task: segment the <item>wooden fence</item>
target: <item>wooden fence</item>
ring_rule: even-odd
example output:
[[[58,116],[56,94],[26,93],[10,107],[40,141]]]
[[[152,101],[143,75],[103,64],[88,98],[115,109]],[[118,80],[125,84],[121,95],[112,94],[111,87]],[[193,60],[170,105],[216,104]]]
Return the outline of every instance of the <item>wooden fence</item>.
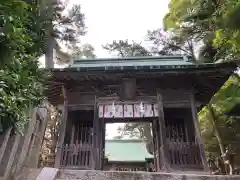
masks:
[[[202,166],[199,147],[197,143],[185,142],[169,142],[169,155],[171,166],[175,167],[184,168],[201,168]]]
[[[93,153],[92,150],[93,149],[91,144],[86,143],[84,144],[67,144],[63,145],[61,164],[61,166],[67,168],[86,169],[91,169],[92,166],[91,159]]]
[[[25,126],[23,130],[23,135],[15,129],[11,127],[3,134],[1,135],[0,140],[0,178],[2,175],[5,179],[14,178],[14,179],[20,176],[25,167],[37,168],[40,150],[46,126],[47,118],[47,114],[48,112],[47,107],[39,107],[37,108],[30,108],[29,117],[30,115],[30,121]]]
[[[64,144],[62,148],[62,152],[61,161],[60,163],[61,167],[69,168],[84,169],[88,169],[92,168],[93,149],[92,146],[92,125],[90,124],[81,124],[75,123],[77,124],[72,124],[72,130],[71,139],[69,144]]]

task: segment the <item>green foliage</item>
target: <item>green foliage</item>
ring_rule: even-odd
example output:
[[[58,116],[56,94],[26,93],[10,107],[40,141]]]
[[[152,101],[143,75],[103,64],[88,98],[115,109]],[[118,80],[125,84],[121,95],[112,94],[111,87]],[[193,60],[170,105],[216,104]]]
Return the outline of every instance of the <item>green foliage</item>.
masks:
[[[201,126],[202,133],[204,138],[207,152],[213,155],[217,156],[223,152],[220,152],[220,148],[225,147],[230,144],[234,146],[236,151],[240,149],[240,147],[238,144],[239,138],[238,140],[238,135],[240,132],[240,122],[233,118],[228,116],[228,112],[236,105],[240,103],[240,86],[239,88],[240,83],[238,75],[236,75],[229,78],[229,79],[223,86],[212,98],[208,106],[204,107],[199,114],[199,119]],[[238,163],[239,161],[239,154],[238,156]]]
[[[38,68],[38,61],[36,57],[40,50],[38,51],[29,51],[34,43],[33,39],[28,29],[31,25],[31,13],[32,5],[20,0],[5,0],[0,3],[1,10],[0,23],[2,28],[0,30],[0,53],[1,57],[0,66],[0,116],[1,131],[6,130],[9,126],[13,126],[18,129],[28,121],[29,115],[29,107],[38,105],[40,101],[44,98],[44,82],[47,77],[48,73],[43,72],[43,70]]]
[[[199,55],[198,62],[215,62],[219,60],[226,61],[230,61],[238,59],[240,54],[240,28],[239,24],[240,4],[238,0],[223,1],[207,0],[191,0],[181,1],[171,0],[169,7],[169,12],[164,19],[165,30],[170,31],[174,34],[173,37],[176,36],[182,37],[182,41],[177,44],[182,45],[188,44],[189,38],[194,42],[193,45],[200,43],[202,44],[198,50]],[[234,144],[236,151],[240,148],[238,144],[239,139],[238,135],[240,131],[239,125],[239,121],[233,118],[228,116],[227,112],[235,105],[239,103],[240,99],[239,82],[239,76],[235,75],[228,80],[220,90],[216,93],[207,106],[202,109],[199,115],[202,131],[205,141],[207,152],[217,156],[218,155],[223,152],[225,147],[230,144]],[[196,46],[192,49],[196,50]],[[178,41],[174,40],[175,44]],[[179,31],[181,35],[179,36]]]
[[[67,10],[67,4],[65,4],[60,1],[54,1],[53,5],[51,1],[46,0],[34,1],[29,0],[29,4],[31,7],[30,13],[31,17],[27,25],[28,27],[28,31],[31,36],[34,45],[30,47],[29,51],[34,51],[38,52],[38,56],[44,54],[47,50],[50,37],[53,37],[55,41],[55,49],[60,42],[67,46],[68,48],[72,48],[81,40],[78,38],[86,34],[86,28],[84,20],[85,20],[84,14],[81,11],[81,5],[75,5],[69,10]]]
[[[81,12],[81,5],[74,5],[70,10],[66,10],[67,5],[60,2],[62,1],[55,1],[52,5],[52,1],[42,0],[5,0],[0,2],[0,27],[0,53],[1,57],[0,64],[0,127],[0,131],[6,129],[10,126],[16,127],[20,124],[27,122],[29,114],[28,112],[29,106],[34,106],[38,105],[40,101],[44,99],[44,84],[49,73],[38,68],[38,57],[46,53],[49,45],[49,40],[54,39],[54,46],[57,50],[59,47],[59,42],[63,43],[71,48],[75,48],[80,40],[79,37],[85,35],[86,31],[84,20],[84,16]],[[84,53],[90,54],[91,47],[86,45],[83,49]]]
[[[180,54],[182,51],[185,55],[193,57],[192,58],[192,60],[195,64],[197,58],[194,51],[195,45],[194,39],[190,36],[188,31],[183,30],[185,31],[166,32],[162,29],[158,29],[153,31],[148,31],[148,40],[153,44],[152,48],[152,52],[159,55],[169,55]]]
[[[163,21],[165,29],[166,30],[172,28],[180,28],[180,27],[182,23],[183,17],[184,19],[185,14],[187,14],[189,10],[189,7],[191,7],[191,0],[172,0],[169,4],[169,13],[166,14]]]
[[[215,62],[219,59],[228,60],[228,61],[239,57],[239,49],[240,43],[239,28],[240,28],[239,24],[240,4],[237,0],[223,1],[207,0],[179,1],[171,0],[169,7],[169,13],[165,16],[164,20],[165,30],[178,31],[191,30],[191,33],[186,33],[193,39],[198,42],[203,42],[205,47],[201,49],[200,55],[202,54],[209,55]],[[185,42],[189,41],[185,37]],[[209,50],[206,46],[211,48]],[[209,58],[206,59],[209,61]]]
[[[85,44],[80,47],[76,47],[74,50],[73,56],[81,57],[92,58],[96,58],[96,55],[94,53],[94,48],[89,44]]]
[[[118,41],[114,41],[110,44],[107,44],[102,47],[107,50],[111,53],[117,53],[118,56],[122,57],[126,57],[143,56],[151,56],[151,53],[139,43],[134,42],[134,41],[131,43],[128,42],[128,40],[122,40]]]

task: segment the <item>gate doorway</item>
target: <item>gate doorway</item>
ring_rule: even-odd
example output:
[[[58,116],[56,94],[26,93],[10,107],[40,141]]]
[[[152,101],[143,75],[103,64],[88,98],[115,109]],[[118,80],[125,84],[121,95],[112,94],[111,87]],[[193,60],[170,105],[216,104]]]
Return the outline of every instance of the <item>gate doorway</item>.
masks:
[[[66,128],[66,133],[64,143],[62,148],[61,165],[61,166],[65,168],[76,169],[91,169],[93,164],[92,165],[93,147],[92,149],[93,143],[93,123],[94,111],[92,110],[78,110],[76,111],[72,111],[68,112],[68,120]]]
[[[158,116],[159,112],[159,109],[156,103],[150,101],[146,103],[140,101],[132,102],[115,101],[110,104],[109,101],[100,101],[98,104],[98,118],[94,121],[97,127],[100,127],[99,138],[97,138],[97,142],[100,140],[99,146],[96,148],[100,150],[97,154],[99,161],[100,166],[96,169],[115,170],[124,171],[153,171],[156,169],[160,169],[159,159],[160,150],[159,143],[154,142],[159,138],[160,134],[156,127],[159,129],[159,120]],[[120,149],[115,147],[119,144],[127,147],[122,147],[124,150],[131,146],[132,148],[136,148],[136,146],[140,146],[142,150],[143,154],[139,159],[126,159],[123,157],[115,159],[110,155],[115,152],[108,152],[112,146],[112,151]],[[115,140],[110,140],[105,137],[105,133],[106,127],[111,126],[116,123],[123,123],[125,127],[134,126],[139,125],[132,129],[128,129],[128,135],[125,134],[125,137],[130,135],[127,139],[121,139],[121,135],[118,135]],[[133,135],[134,134],[136,138],[138,135],[138,139],[131,139],[131,135]],[[146,133],[147,131],[142,131],[148,129],[148,135]],[[110,153],[108,158],[106,153]],[[133,153],[132,157],[137,153]],[[128,141],[130,137],[130,139],[132,142]],[[126,153],[123,155],[126,157]],[[149,166],[151,166],[151,170],[150,170]]]
[[[105,123],[105,131],[104,154],[104,161],[103,168],[104,170],[127,171],[154,171],[154,154],[155,154],[153,146],[152,122],[151,121],[137,120],[139,121],[134,121],[130,121],[123,123],[115,123],[107,121]]]

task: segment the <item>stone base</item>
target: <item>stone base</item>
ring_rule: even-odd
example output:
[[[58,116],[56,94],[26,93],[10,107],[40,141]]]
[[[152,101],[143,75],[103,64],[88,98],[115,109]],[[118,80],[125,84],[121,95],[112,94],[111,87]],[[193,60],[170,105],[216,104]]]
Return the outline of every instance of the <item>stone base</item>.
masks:
[[[19,180],[35,180],[42,170],[43,169],[39,168],[37,169],[25,169],[21,175],[21,176],[18,177]]]
[[[105,171],[81,170],[60,170],[57,180],[74,180],[78,179],[79,180],[240,180],[240,176],[238,175],[229,176],[219,175],[196,174],[190,173],[167,173],[163,173],[141,172],[129,172],[109,171]]]

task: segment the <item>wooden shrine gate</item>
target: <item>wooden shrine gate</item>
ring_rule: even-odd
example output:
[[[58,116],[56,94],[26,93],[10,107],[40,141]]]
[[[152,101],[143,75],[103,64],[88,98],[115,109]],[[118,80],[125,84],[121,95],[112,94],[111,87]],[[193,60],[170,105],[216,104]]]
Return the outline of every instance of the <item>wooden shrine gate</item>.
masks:
[[[187,169],[203,167],[199,145],[193,138],[191,139],[187,138],[189,133],[184,118],[182,121],[178,120],[172,121],[164,117],[164,112],[160,96],[156,101],[145,101],[147,100],[133,102],[104,99],[96,99],[92,117],[87,121],[83,121],[71,122],[65,135],[65,140],[61,148],[61,156],[60,167],[79,169],[95,169],[100,170],[104,169],[105,149],[105,124],[109,122],[119,123],[120,122],[143,122],[143,121],[152,123],[153,144],[154,168],[157,171],[167,171],[172,168],[176,169],[183,168]]]
[[[159,139],[162,134],[160,133],[159,128],[164,126],[160,126],[160,121],[159,117],[164,117],[158,115],[164,111],[161,111],[157,103],[153,101],[137,101],[133,102],[113,100],[112,101],[99,99],[97,103],[96,102],[97,115],[95,114],[94,124],[98,127],[96,133],[96,147],[96,157],[97,161],[96,162],[97,169],[103,169],[104,164],[104,160],[105,130],[105,124],[109,122],[115,123],[124,122],[144,122],[142,121],[153,123],[159,127],[158,130],[153,129],[155,137],[153,137],[155,142]],[[163,142],[160,146],[160,143],[154,145],[154,163],[157,168],[155,168],[158,172],[162,168],[160,165],[160,157],[164,156],[168,152],[162,153],[160,152],[164,150],[162,147],[166,144]],[[163,120],[161,123],[165,124]]]
[[[111,104],[107,101],[100,101],[96,103],[96,107],[98,115],[94,119],[96,127],[99,127],[96,130],[96,140],[95,144],[97,164],[98,164],[97,169],[103,169],[104,161],[103,163],[104,157],[105,134],[104,136],[105,128],[105,123],[110,122],[136,122],[143,121],[152,123],[154,158],[154,166],[156,171],[163,171],[171,169],[169,168],[180,169],[192,169],[192,168],[196,169],[203,168],[202,159],[201,160],[200,149],[198,143],[187,138],[187,134],[188,134],[185,120],[172,122],[167,119],[164,119],[164,110],[162,106],[161,99],[158,99],[158,102],[150,101],[144,101],[144,103],[141,101],[130,103],[132,102],[121,102],[114,99]]]

